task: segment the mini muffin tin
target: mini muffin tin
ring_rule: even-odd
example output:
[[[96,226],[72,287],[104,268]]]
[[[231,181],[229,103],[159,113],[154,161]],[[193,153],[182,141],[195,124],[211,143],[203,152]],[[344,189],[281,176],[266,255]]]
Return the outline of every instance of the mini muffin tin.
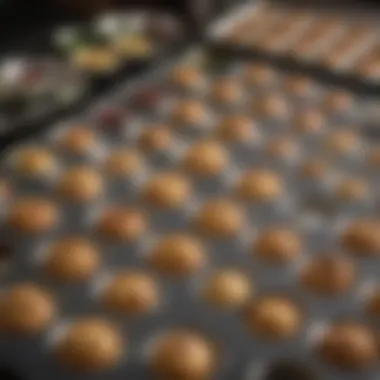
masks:
[[[51,131],[9,150],[2,166],[0,194],[3,248],[2,252],[0,328],[0,360],[26,379],[127,378],[224,379],[271,380],[279,371],[294,379],[376,379],[379,375],[377,286],[380,222],[378,218],[380,157],[378,137],[368,136],[367,119],[374,100],[272,67],[236,60],[220,61],[197,49],[168,67],[160,68],[133,85],[121,85],[87,112],[57,125]]]
[[[326,12],[320,9],[307,9],[277,6],[261,2],[250,2],[220,20],[211,30],[211,41],[230,46],[235,49],[241,49],[248,51],[262,52],[268,55],[279,57],[306,65],[318,67],[330,72],[343,76],[359,79],[365,83],[378,83],[380,76],[380,46],[378,40],[379,31],[376,22],[376,16],[355,12],[334,12],[330,10]]]

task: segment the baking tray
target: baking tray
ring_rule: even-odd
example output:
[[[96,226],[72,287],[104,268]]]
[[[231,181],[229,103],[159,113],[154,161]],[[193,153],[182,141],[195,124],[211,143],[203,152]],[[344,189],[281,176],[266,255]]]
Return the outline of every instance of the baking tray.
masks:
[[[274,68],[275,80],[265,88],[244,82],[246,99],[238,97],[238,102],[225,107],[209,101],[208,92],[185,93],[168,85],[167,76],[174,66],[171,62],[133,83],[122,84],[82,113],[62,122],[51,130],[7,151],[7,158],[2,166],[3,176],[13,187],[9,201],[4,205],[2,219],[4,223],[15,198],[32,194],[49,197],[63,206],[64,222],[59,231],[60,238],[74,232],[98,240],[93,228],[100,213],[110,204],[121,205],[125,202],[147,212],[151,224],[149,230],[137,244],[112,246],[100,241],[104,265],[99,274],[84,284],[72,284],[65,286],[43,276],[41,270],[45,251],[57,235],[29,238],[12,230],[4,236],[9,237],[14,250],[10,265],[1,277],[3,288],[19,281],[29,279],[50,288],[59,300],[62,309],[57,320],[41,333],[29,339],[2,336],[1,362],[9,364],[27,380],[54,378],[61,379],[119,379],[127,377],[152,379],[148,367],[151,343],[158,334],[175,327],[196,329],[217,342],[222,349],[218,368],[213,379],[228,379],[267,380],[266,376],[272,363],[283,360],[293,361],[313,372],[322,372],[322,379],[368,380],[378,378],[379,362],[358,372],[341,371],[324,364],[316,348],[330,323],[343,317],[375,329],[376,322],[362,315],[363,305],[371,296],[379,268],[378,257],[357,259],[356,253],[344,252],[363,273],[349,292],[339,297],[319,297],[299,285],[298,277],[306,264],[322,251],[340,249],[339,237],[349,222],[359,216],[378,217],[378,178],[367,164],[366,155],[377,143],[375,139],[366,137],[369,111],[377,99],[345,91],[353,100],[349,107],[339,111],[329,111],[320,131],[311,135],[295,132],[293,118],[310,106],[321,110],[327,95],[342,88],[312,80],[309,96],[293,96],[284,91],[284,82],[290,74]],[[88,123],[94,133],[99,134],[100,148],[78,156],[54,151],[62,164],[56,175],[75,165],[86,163],[98,170],[104,158],[121,147],[135,148],[146,125],[157,122],[169,123],[172,106],[181,98],[199,100],[210,111],[199,125],[173,123],[175,144],[158,156],[146,153],[144,169],[138,176],[118,184],[107,179],[104,183],[111,192],[95,202],[81,205],[66,203],[54,195],[55,181],[25,181],[12,170],[17,154],[26,146],[53,147],[71,128]],[[222,172],[214,176],[198,177],[186,172],[194,181],[195,188],[190,199],[169,211],[160,211],[141,201],[139,190],[156,175],[168,170],[182,171],[180,162],[194,143],[216,137],[214,127],[230,112],[250,112],[252,104],[273,94],[284,94],[290,108],[290,115],[283,115],[284,119],[256,114],[250,120],[258,139],[246,139],[237,144],[224,143],[232,158]],[[246,308],[228,311],[214,307],[201,296],[205,285],[215,271],[229,267],[238,268],[254,282],[255,296],[250,302],[256,303],[257,297],[273,294],[287,297],[301,305],[305,321],[292,338],[269,342],[256,331],[251,333],[243,321]],[[102,374],[87,375],[67,372],[52,359],[53,346],[72,319],[91,313],[112,319],[122,330],[129,343],[128,353],[115,370]],[[203,230],[193,229],[196,216],[204,204],[218,196],[226,196],[235,201],[233,190],[241,175],[253,167],[266,168],[280,175],[286,184],[281,196],[267,203],[241,203],[249,220],[233,238],[212,238]],[[105,313],[93,293],[109,275],[124,268],[148,271],[160,284],[165,302],[151,314],[135,319]],[[169,278],[146,265],[152,247],[169,232],[178,231],[188,228],[206,246],[209,265],[185,280]],[[334,196],[337,182],[304,183],[297,175],[301,161],[315,154],[329,157],[338,181],[347,174],[359,175],[371,184],[371,196],[354,205],[345,203]],[[266,226],[284,226],[293,228],[305,241],[300,259],[283,266],[267,264],[251,253],[251,246]],[[180,59],[180,63],[210,70],[207,82],[229,75],[239,78],[249,63],[241,60],[204,62],[203,50],[196,49]],[[360,149],[349,150],[342,156],[336,151],[325,150],[330,135],[339,131],[353,132],[359,139]],[[283,158],[268,156],[267,146],[278,137],[289,137],[295,140],[301,150],[294,156]],[[154,88],[173,95],[155,99],[154,105],[135,101],[141,98],[141,91]],[[98,118],[105,109],[125,110],[121,119]],[[4,232],[9,228],[3,224]]]
[[[354,67],[363,66],[373,56],[378,49],[377,26],[376,20],[379,11],[368,6],[359,8],[356,4],[317,4],[296,5],[289,2],[272,2],[252,1],[243,6],[239,6],[216,22],[210,27],[207,39],[211,44],[221,46],[228,49],[235,54],[242,54],[246,56],[272,58],[295,65],[324,72],[332,78],[347,80],[370,87],[378,88],[379,84],[376,73],[366,76]],[[242,33],[247,43],[239,42],[239,37],[230,37],[234,40],[228,41],[227,35],[234,27],[245,22],[249,24],[249,16],[258,26],[250,32]],[[300,47],[303,38],[314,39],[314,49],[310,50],[310,43],[304,43],[304,52]],[[353,41],[353,27],[358,30],[355,36],[358,40],[355,44],[343,49],[349,40]],[[332,57],[338,48],[342,51],[340,61],[333,63]],[[272,15],[272,27],[269,22],[264,22],[259,13]],[[331,31],[321,26],[321,22],[332,22]],[[280,30],[282,26],[284,30],[277,34],[276,29]],[[360,43],[359,33],[364,35]],[[267,47],[262,41],[266,38]],[[260,16],[255,20],[256,15]],[[369,27],[373,28],[368,32]]]

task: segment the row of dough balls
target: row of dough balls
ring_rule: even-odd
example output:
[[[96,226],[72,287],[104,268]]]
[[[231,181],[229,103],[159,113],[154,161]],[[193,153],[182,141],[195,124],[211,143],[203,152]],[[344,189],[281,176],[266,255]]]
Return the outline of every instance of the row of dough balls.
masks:
[[[128,340],[115,324],[103,318],[93,317],[76,320],[71,324],[57,341],[53,351],[64,366],[77,371],[100,371],[112,368],[125,358],[128,350]],[[223,347],[219,347],[208,337],[196,331],[186,329],[169,331],[156,340],[150,349],[149,364],[158,375],[171,376],[181,379],[207,379],[217,368],[222,355]],[[1,297],[0,327],[2,332],[24,336],[36,333],[47,328],[54,320],[59,312],[51,295],[41,288],[32,284],[25,283],[15,286]],[[364,325],[352,322],[338,322],[329,327],[316,344],[316,350],[326,361],[343,369],[355,370],[368,368],[376,364],[379,357],[378,342],[373,331]],[[285,297],[272,295],[256,299],[250,302],[243,311],[243,320],[253,339],[257,338],[267,340],[273,344],[297,336],[305,322],[305,315],[297,303]],[[129,287],[114,289],[112,296],[108,301],[120,300],[121,295],[129,294],[129,301],[136,308],[145,301],[140,293],[134,297]],[[132,286],[140,285],[148,295],[146,279],[131,274],[129,278],[119,279],[119,287],[122,280],[129,282]],[[370,302],[368,310],[378,318],[380,308],[380,298],[378,293]]]
[[[285,158],[297,155],[303,142],[297,140],[297,135],[285,134],[273,137],[266,142],[261,140],[262,131],[246,117],[233,115],[222,122],[219,130],[222,140],[212,137],[195,142],[189,148],[183,159],[182,166],[190,173],[202,175],[215,175],[226,169],[230,160],[228,150],[223,141],[244,144],[264,144],[264,151],[269,157],[280,158]],[[47,176],[55,171],[57,164],[51,147],[27,146],[18,149],[12,154],[11,168],[16,174],[34,177]],[[322,137],[321,148],[323,153],[341,156],[348,156],[356,153],[362,146],[362,137],[352,128],[339,128]],[[138,146],[127,149],[121,147],[109,155],[104,164],[106,173],[115,176],[129,176],[135,174],[143,168],[143,158]],[[99,142],[94,131],[85,127],[76,127],[68,130],[62,139],[63,154],[73,154],[85,157],[98,150]],[[142,145],[154,153],[164,153],[172,150],[177,143],[169,128],[163,125],[155,125],[146,129],[142,135],[144,143]],[[308,127],[313,131],[325,128],[323,122],[307,121]],[[369,163],[376,163],[375,156],[380,154],[375,150],[369,158]],[[214,170],[208,169],[209,165]]]
[[[173,208],[180,207],[188,201],[192,193],[192,182],[187,175],[203,178],[222,176],[229,170],[230,158],[226,148],[214,141],[201,141],[190,148],[182,160],[181,171],[169,171],[155,175],[143,188],[143,199],[154,206],[162,208]],[[97,199],[105,193],[105,183],[102,175],[103,171],[99,171],[86,164],[70,167],[58,180],[56,193],[64,199],[78,202],[85,202]],[[236,195],[243,200],[262,203],[279,199],[285,191],[285,185],[281,176],[275,171],[260,168],[248,170],[242,174],[236,186]],[[13,167],[15,173],[22,178],[48,178],[54,173],[57,166],[55,158],[49,150],[42,148],[30,148],[19,151],[15,156]],[[125,179],[136,180],[144,171],[144,162],[139,153],[133,150],[126,149],[111,153],[104,163],[104,172],[114,179]],[[337,199],[350,200],[367,198],[371,191],[371,184],[356,177],[347,175],[338,182],[336,191]],[[309,159],[297,164],[300,179],[327,180],[333,169],[328,165],[328,160]],[[269,153],[281,160],[289,159],[297,154],[297,146],[292,139],[280,138],[271,142],[268,146]],[[349,131],[335,132],[336,140],[330,139],[330,145],[343,152],[357,152],[355,136]],[[374,149],[370,154],[369,163],[376,169],[380,164],[378,151]]]
[[[230,238],[237,237],[241,231],[245,231],[249,224],[246,214],[240,204],[227,197],[218,197],[204,203],[196,213],[193,222],[194,228],[204,236],[211,238]],[[60,208],[51,200],[30,196],[16,200],[10,207],[8,212],[5,216],[4,226],[23,234],[41,235],[58,227],[62,219]],[[148,218],[144,211],[132,206],[111,206],[102,211],[94,227],[102,238],[111,241],[127,242],[137,240],[148,230],[149,222]],[[152,204],[164,208],[183,207],[189,197],[182,194],[187,195],[187,182],[179,182],[167,189],[165,181],[157,184],[161,186],[149,186],[145,193]],[[264,186],[258,185],[254,181],[252,185],[249,177],[244,177],[237,189],[242,200],[254,200],[258,199],[268,201],[275,199],[281,189],[281,182],[277,182],[277,177],[273,178],[273,183],[269,181],[269,187],[264,180]],[[369,232],[363,228],[359,228],[359,234],[364,234],[364,251],[368,248],[372,250],[370,241],[377,231],[377,221],[368,224]],[[368,225],[360,221],[351,223],[354,226]]]
[[[233,77],[226,76],[217,80],[212,86],[211,93],[214,99],[224,103],[234,103],[242,97],[244,87],[247,86],[255,88],[268,87],[282,87],[286,93],[304,97],[312,94],[316,89],[316,84],[310,78],[303,76],[288,76],[282,83],[278,83],[280,75],[280,72],[268,65],[255,63],[241,69],[240,74]],[[208,86],[207,81],[208,77],[204,70],[194,66],[183,66],[179,65],[172,70],[171,77],[172,83],[180,89],[192,91],[201,90]],[[354,104],[354,98],[350,93],[344,90],[335,90],[327,92],[323,98],[322,107],[325,111],[338,111],[343,112],[348,110]]]

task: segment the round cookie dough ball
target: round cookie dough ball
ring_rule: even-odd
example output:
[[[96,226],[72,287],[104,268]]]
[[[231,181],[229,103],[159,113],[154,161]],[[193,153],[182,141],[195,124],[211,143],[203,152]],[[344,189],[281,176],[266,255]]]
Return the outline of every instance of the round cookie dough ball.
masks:
[[[47,257],[44,263],[44,272],[56,280],[69,282],[84,281],[90,279],[99,268],[101,259],[100,254],[97,248],[92,242],[80,237],[69,237],[61,240],[53,244],[49,249],[47,253]]]
[[[0,317],[1,320],[0,329],[8,333],[20,335],[31,335],[40,333],[51,323],[55,316],[56,312],[56,305],[54,300],[50,293],[36,285],[29,283],[22,283],[13,286],[2,295]]]
[[[222,145],[214,141],[201,141],[192,146],[185,155],[183,162],[183,166],[186,171],[194,175],[209,176],[215,176],[224,172],[229,162],[229,155],[227,149]]]
[[[114,277],[106,287],[102,294],[102,300],[108,311],[120,313],[127,315],[140,315],[148,313],[152,311],[158,306],[159,300],[159,293],[158,286],[153,278],[144,273],[133,271],[127,271],[121,273]]]
[[[288,160],[296,156],[298,152],[299,148],[296,141],[289,137],[280,137],[270,140],[266,148],[266,152],[269,157],[280,160]]]
[[[347,226],[342,235],[341,242],[344,248],[351,252],[355,254],[371,255],[375,255],[379,254],[380,250],[380,221],[376,219],[359,219],[353,221]]]
[[[12,205],[8,217],[7,223],[12,229],[23,233],[34,234],[42,234],[51,230],[57,226],[60,218],[60,214],[56,205],[49,200],[35,197],[28,197],[19,200]]]
[[[203,380],[211,378],[216,371],[219,359],[217,350],[212,341],[196,332],[184,330],[175,330],[167,333],[159,339],[154,346],[151,357],[151,367],[153,371],[159,378],[170,379]]]
[[[240,308],[245,305],[250,299],[253,293],[253,287],[249,278],[246,274],[234,269],[224,269],[217,272],[207,280],[203,290],[203,298],[210,304],[221,308],[232,309]]]
[[[242,99],[243,93],[242,88],[238,80],[231,78],[224,78],[215,83],[211,91],[211,99],[217,103],[226,104],[234,104],[238,102]]]
[[[272,95],[261,96],[263,97],[253,100],[252,107],[253,115],[256,116],[273,119],[280,120],[286,119],[290,115],[290,110],[289,105],[285,99],[285,98],[278,94],[270,94]]]
[[[84,319],[78,321],[71,325],[58,343],[56,350],[56,354],[59,361],[65,368],[76,371],[85,372],[96,372],[105,371],[114,367],[121,358],[124,353],[124,344],[121,332],[112,324],[105,320],[99,319]]]
[[[297,233],[290,229],[282,227],[274,227],[263,231],[259,234],[253,245],[253,253],[259,257],[263,261],[269,264],[284,264],[296,260],[302,253],[303,246],[300,238]]]
[[[188,178],[179,173],[174,172],[160,173],[147,184],[143,194],[144,200],[154,207],[171,209],[184,207],[191,196],[192,188],[191,184]]]
[[[277,77],[276,72],[271,67],[261,64],[253,64],[248,66],[245,72],[244,77],[248,84],[252,86],[261,86],[261,87],[273,85],[276,81]]]
[[[197,68],[188,66],[189,67],[183,66],[178,66],[174,68],[171,74],[171,80],[174,85],[182,89],[189,90],[199,90],[204,86],[205,82],[202,74]]]
[[[151,153],[164,152],[168,150],[173,147],[174,141],[174,137],[172,131],[165,125],[156,125],[151,127],[144,130],[141,134],[139,138],[138,143],[140,147],[143,151],[147,153]]]
[[[354,131],[346,130],[342,130],[331,133],[326,142],[326,147],[329,152],[335,155],[343,156],[351,154],[357,152],[360,144],[360,140],[358,136]]]
[[[207,259],[205,249],[201,242],[197,239],[189,235],[183,234],[173,234],[165,237],[155,246],[149,260],[151,266],[162,274],[164,275],[177,277],[188,276],[194,274],[205,267]]]
[[[344,370],[363,370],[373,366],[378,358],[377,343],[374,332],[365,326],[355,323],[344,322],[331,326],[321,341],[318,346],[318,351],[323,359],[330,364]]]
[[[328,173],[328,165],[326,161],[322,159],[318,158],[310,158],[312,159],[308,159],[302,163],[299,169],[299,172],[300,176],[306,179],[311,180],[323,180],[324,178]]]
[[[341,91],[335,90],[337,91],[332,91],[326,95],[323,102],[323,106],[327,111],[335,113],[341,113],[349,111],[352,107],[354,102],[353,98],[350,93],[345,91]]]
[[[141,156],[138,152],[134,150],[125,149],[121,149],[111,153],[107,158],[104,167],[105,173],[114,178],[129,178],[135,175],[142,169],[143,165],[143,161]]]
[[[302,271],[300,280],[303,286],[304,286],[312,292],[322,296],[337,296],[345,294],[354,286],[356,279],[356,269],[354,263],[350,260],[339,255],[332,253],[330,254],[324,254],[311,261]]]
[[[278,296],[270,296],[251,302],[246,311],[245,318],[246,324],[249,330],[263,339],[272,340],[281,340],[290,339],[297,334],[301,327],[303,320],[303,316],[299,307],[292,300]]]
[[[253,122],[249,117],[242,115],[237,114],[226,117],[220,124],[217,128],[217,132],[216,133],[218,138],[225,142],[238,143],[245,143],[250,142],[258,138],[258,133],[255,126]]]
[[[312,90],[312,83],[310,79],[306,77],[302,76],[290,76],[285,80],[284,87],[287,92],[293,95],[297,96],[302,97],[306,96],[310,94]]]
[[[350,202],[361,201],[367,198],[370,193],[370,189],[367,183],[359,178],[351,177],[352,178],[347,178],[339,183],[336,190],[336,195],[339,200],[346,202]]]
[[[284,184],[282,178],[280,177],[276,173],[269,170],[259,169],[255,169],[245,173],[237,184],[236,191],[238,197],[245,201],[262,203],[275,201],[277,199],[284,193]]]
[[[203,103],[193,100],[184,100],[175,105],[172,114],[172,119],[173,123],[181,126],[186,125],[190,125],[198,128],[203,127],[207,119],[207,112],[205,108]]]
[[[139,239],[144,234],[147,229],[147,221],[145,216],[140,210],[124,207],[117,206],[108,208],[101,216],[97,228],[99,234],[107,240],[115,242],[133,242]]]
[[[102,177],[98,172],[90,167],[83,166],[79,166],[68,170],[63,176],[59,182],[58,187],[58,194],[68,201],[83,202],[91,201],[99,197],[104,192],[104,185]]]
[[[296,132],[307,134],[311,134],[320,133],[325,127],[325,119],[322,112],[318,109],[314,109],[310,108],[312,109],[307,109],[302,111],[294,117],[294,128]]]
[[[217,198],[211,201],[210,201],[203,206],[196,218],[195,224],[198,231],[211,238],[226,238],[236,236],[245,226],[245,218],[243,210],[235,203],[229,199]]]
[[[30,177],[48,177],[53,174],[57,167],[56,160],[54,156],[49,149],[42,147],[27,147],[17,152],[14,158],[13,165],[13,170],[19,175]]]
[[[66,131],[58,142],[59,147],[66,152],[78,155],[87,155],[91,153],[98,148],[98,143],[96,135],[94,131],[89,128],[85,126],[79,125]]]

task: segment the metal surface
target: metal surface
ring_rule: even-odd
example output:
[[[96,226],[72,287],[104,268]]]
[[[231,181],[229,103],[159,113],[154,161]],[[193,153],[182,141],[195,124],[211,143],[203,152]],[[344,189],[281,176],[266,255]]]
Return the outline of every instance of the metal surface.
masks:
[[[348,111],[332,115],[326,113],[325,128],[318,135],[304,136],[294,132],[292,120],[301,110],[311,106],[321,110],[321,102],[334,87],[314,82],[310,93],[301,99],[290,95],[283,89],[287,72],[277,71],[275,83],[267,88],[249,87],[242,78],[246,64],[242,61],[225,62],[221,70],[204,63],[203,53],[197,51],[180,60],[205,70],[208,85],[229,73],[244,86],[245,97],[231,108],[216,107],[209,99],[209,92],[187,93],[179,92],[168,85],[168,75],[172,66],[160,68],[151,75],[128,85],[122,84],[83,114],[64,122],[51,132],[33,139],[26,144],[54,148],[61,135],[77,122],[88,123],[99,136],[100,150],[84,157],[71,157],[53,150],[62,166],[50,182],[29,183],[12,172],[12,158],[23,146],[11,148],[2,167],[3,176],[14,186],[10,202],[2,205],[2,222],[6,220],[8,209],[18,197],[35,193],[53,199],[61,205],[64,218],[55,235],[31,239],[13,232],[4,235],[11,238],[14,252],[9,269],[0,276],[3,291],[12,283],[28,279],[49,286],[60,301],[61,311],[58,320],[41,335],[27,339],[13,339],[2,335],[0,341],[0,362],[11,364],[26,380],[69,379],[101,379],[150,378],[147,346],[156,335],[174,326],[197,327],[221,344],[223,359],[215,379],[262,380],[271,362],[283,357],[302,359],[309,365],[322,370],[324,380],[372,380],[379,376],[379,367],[367,372],[350,374],[326,367],[315,351],[315,343],[327,325],[343,314],[367,322],[361,315],[362,302],[366,299],[365,287],[372,281],[376,281],[380,263],[376,260],[360,264],[363,271],[362,280],[344,298],[316,298],[298,284],[300,269],[321,250],[339,248],[339,236],[346,223],[357,215],[376,216],[379,202],[379,178],[367,164],[365,154],[378,143],[365,137],[364,130],[372,100],[354,95],[354,105]],[[213,241],[199,235],[207,248],[210,264],[198,275],[184,281],[157,276],[164,297],[162,307],[146,317],[129,321],[124,318],[116,318],[129,342],[128,354],[118,368],[105,374],[88,375],[68,373],[56,364],[53,353],[55,341],[62,327],[78,316],[92,314],[106,315],[96,296],[96,289],[109,274],[124,268],[147,268],[146,256],[157,240],[169,232],[184,229],[192,232],[194,217],[203,203],[217,195],[233,197],[236,180],[247,170],[255,166],[276,171],[285,181],[286,191],[275,203],[258,205],[244,204],[250,221],[234,240]],[[194,178],[195,188],[192,201],[173,212],[155,213],[139,200],[140,190],[153,173],[169,169],[180,170],[181,158],[193,142],[214,136],[217,123],[232,111],[251,115],[251,103],[263,94],[279,93],[285,96],[291,111],[288,118],[277,121],[252,115],[252,123],[257,126],[260,144],[248,141],[238,146],[226,145],[231,155],[229,167],[218,177],[205,181]],[[176,143],[172,151],[166,151],[163,160],[147,156],[145,170],[132,181],[132,192],[118,191],[118,186],[105,176],[106,196],[91,204],[78,207],[62,203],[55,193],[55,181],[66,168],[85,161],[100,171],[104,160],[115,149],[123,147],[134,148],[138,137],[147,124],[162,122],[174,127],[170,118],[171,109],[180,98],[194,98],[202,101],[208,116],[205,127],[188,137],[175,128]],[[250,275],[258,295],[278,292],[300,302],[305,310],[305,322],[295,338],[277,343],[264,341],[247,331],[240,312],[227,312],[213,308],[202,300],[200,291],[205,280],[212,272],[227,266],[237,267]],[[73,233],[89,237],[100,243],[104,264],[99,274],[86,284],[61,286],[49,281],[41,275],[40,261],[47,246],[55,237]],[[348,174],[360,174],[371,186],[371,196],[353,207],[342,202],[334,196],[335,180],[323,186],[305,183],[298,176],[299,165],[308,157],[326,155],[324,144],[335,127],[357,132],[361,143],[353,155],[330,158],[336,179]],[[148,212],[151,224],[148,232],[136,245],[111,247],[99,241],[93,226],[100,212],[106,205],[122,202],[135,205]],[[250,246],[265,225],[284,225],[293,227],[305,241],[304,257],[293,265],[274,268],[252,258]],[[266,155],[265,146],[279,135],[294,139],[300,152],[289,160],[276,160]],[[134,95],[147,86],[160,89],[163,94],[159,107],[140,110],[130,105]],[[98,123],[95,115],[105,107],[119,107],[129,112],[119,129],[111,131]],[[307,204],[310,189],[320,197],[334,202],[334,211]]]

